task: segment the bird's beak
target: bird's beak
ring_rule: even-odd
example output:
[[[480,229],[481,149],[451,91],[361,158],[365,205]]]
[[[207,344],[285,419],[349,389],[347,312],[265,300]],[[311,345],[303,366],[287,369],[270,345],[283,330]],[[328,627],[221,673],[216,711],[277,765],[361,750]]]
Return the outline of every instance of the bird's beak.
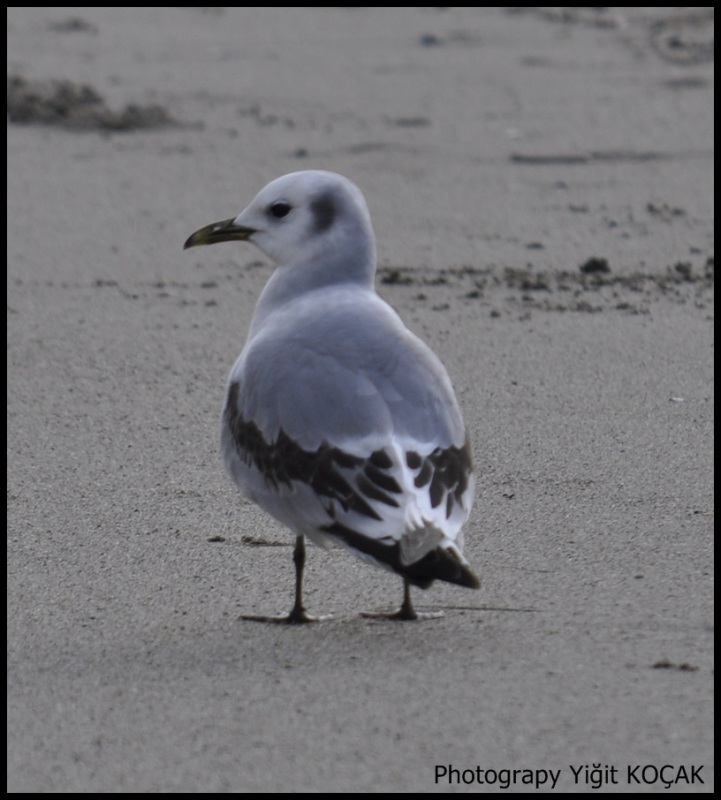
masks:
[[[253,228],[236,224],[236,218],[231,218],[223,221],[212,223],[197,230],[188,238],[184,245],[184,249],[202,245],[208,245],[226,241],[247,240],[252,234],[256,232]]]

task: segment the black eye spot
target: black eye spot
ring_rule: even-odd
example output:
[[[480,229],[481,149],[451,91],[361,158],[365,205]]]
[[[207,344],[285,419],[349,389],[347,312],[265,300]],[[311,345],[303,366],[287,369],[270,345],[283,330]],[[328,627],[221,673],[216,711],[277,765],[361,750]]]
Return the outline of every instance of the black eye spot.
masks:
[[[336,202],[334,197],[330,191],[315,198],[311,203],[311,207],[314,217],[315,233],[321,233],[329,228],[333,225],[337,213]]]
[[[284,201],[279,201],[272,204],[269,208],[269,213],[274,217],[279,219],[285,217],[292,210],[292,206],[288,203]]]

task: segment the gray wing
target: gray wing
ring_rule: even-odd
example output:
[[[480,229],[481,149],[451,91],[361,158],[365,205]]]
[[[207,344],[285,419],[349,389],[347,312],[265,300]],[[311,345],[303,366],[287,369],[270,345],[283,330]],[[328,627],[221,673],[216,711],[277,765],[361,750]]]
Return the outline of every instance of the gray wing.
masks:
[[[436,356],[404,327],[394,311],[370,292],[347,303],[346,293],[334,298],[338,302],[286,310],[268,326],[257,329],[231,373],[223,419],[222,448],[227,468],[244,493],[297,533],[306,534],[316,542],[336,541],[375,563],[390,567],[416,585],[427,587],[435,578],[476,587],[479,582],[462,557],[462,525],[469,513],[473,492],[471,452],[448,376]]]
[[[440,361],[423,342],[407,330],[393,310],[371,292],[347,302],[345,295],[329,293],[323,308],[300,303],[287,309],[250,340],[230,375],[229,385],[237,386],[233,400],[241,417],[254,423],[267,441],[275,441],[281,430],[303,448],[315,449],[325,442],[350,452],[369,453],[383,445],[389,436],[401,437],[423,450],[423,445],[460,447],[464,441],[464,428],[450,381]]]

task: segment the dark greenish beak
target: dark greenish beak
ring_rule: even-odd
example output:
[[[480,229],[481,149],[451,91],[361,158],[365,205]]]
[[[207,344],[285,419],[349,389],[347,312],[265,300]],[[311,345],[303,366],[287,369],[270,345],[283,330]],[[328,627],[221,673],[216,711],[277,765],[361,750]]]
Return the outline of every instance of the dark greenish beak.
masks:
[[[229,241],[243,241],[248,239],[255,231],[255,229],[235,224],[235,218],[231,218],[223,221],[212,223],[194,232],[186,241],[183,249]]]

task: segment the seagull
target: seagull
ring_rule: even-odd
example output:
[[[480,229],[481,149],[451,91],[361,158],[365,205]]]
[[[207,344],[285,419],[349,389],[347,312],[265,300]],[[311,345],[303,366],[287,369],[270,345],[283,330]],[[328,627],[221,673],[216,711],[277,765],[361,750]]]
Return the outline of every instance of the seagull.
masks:
[[[376,256],[375,239],[365,199],[354,183],[335,172],[308,170],[285,175],[270,182],[238,216],[202,227],[188,238],[183,249],[231,241],[251,241],[277,265],[259,298],[244,347],[229,375],[221,424],[221,451],[227,472],[243,493],[294,533],[295,601],[290,613],[281,617],[248,616],[244,619],[304,623],[326,618],[310,616],[303,603],[305,537],[324,548],[337,544],[366,561],[396,573],[403,579],[403,600],[398,612],[374,615],[408,621],[442,614],[416,612],[411,601],[410,585],[427,589],[436,579],[475,589],[481,584],[463,555],[463,526],[471,509],[474,481],[470,443],[447,371],[432,350],[405,326],[396,312],[375,292]]]

